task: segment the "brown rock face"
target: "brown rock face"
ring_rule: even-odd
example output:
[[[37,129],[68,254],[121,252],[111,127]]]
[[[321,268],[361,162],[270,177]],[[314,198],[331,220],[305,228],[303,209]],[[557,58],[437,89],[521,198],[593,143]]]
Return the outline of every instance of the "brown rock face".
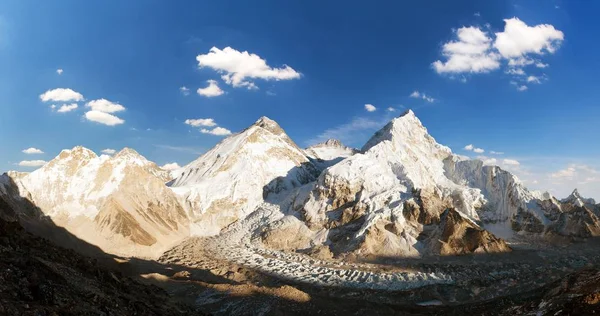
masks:
[[[552,228],[553,231],[562,235],[566,235],[572,237],[586,238],[591,237],[600,236],[600,219],[587,207],[564,205],[564,212],[561,213],[558,219]]]
[[[439,251],[439,255],[457,255],[473,253],[485,253],[508,252],[512,249],[507,245],[505,241],[495,236],[489,232],[481,228],[474,223],[460,215],[455,209],[448,209],[442,213],[439,227],[432,237],[433,246],[434,251]]]

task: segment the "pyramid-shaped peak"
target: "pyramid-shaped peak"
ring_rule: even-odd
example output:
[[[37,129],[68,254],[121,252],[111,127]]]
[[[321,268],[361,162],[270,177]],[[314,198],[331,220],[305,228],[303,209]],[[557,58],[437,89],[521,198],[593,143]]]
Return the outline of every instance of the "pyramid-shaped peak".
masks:
[[[579,198],[581,198],[581,197],[580,193],[579,193],[577,188],[575,188],[571,194],[571,196]]]
[[[400,115],[399,117],[412,117],[416,118],[416,116],[412,110],[410,109],[407,110]]]
[[[421,122],[416,116],[412,110],[407,110],[401,115],[393,119],[381,129],[375,133],[371,139],[363,146],[362,151],[365,151],[379,143],[386,140],[392,141],[393,140],[416,144],[423,140],[427,139],[427,141],[435,142]]]
[[[277,122],[265,116],[263,116],[257,120],[253,125],[253,126],[257,126],[267,130],[274,134],[279,135],[285,133],[282,128],[281,128]]]

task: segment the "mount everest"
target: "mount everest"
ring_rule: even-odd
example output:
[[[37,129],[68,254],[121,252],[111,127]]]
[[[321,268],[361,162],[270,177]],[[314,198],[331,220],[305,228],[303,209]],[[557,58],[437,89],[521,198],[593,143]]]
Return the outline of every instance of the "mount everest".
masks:
[[[302,252],[319,258],[370,257],[411,257],[511,251],[508,241],[551,238],[584,238],[600,235],[599,205],[593,200],[580,197],[576,190],[569,198],[559,200],[547,193],[531,192],[512,174],[496,166],[487,166],[478,160],[468,160],[452,153],[450,149],[436,142],[411,110],[387,123],[359,150],[347,147],[334,139],[302,150],[275,121],[263,117],[244,130],[225,139],[197,159],[172,175],[127,147],[114,156],[98,155],[83,147],[65,150],[41,168],[28,174],[6,173],[0,179],[0,193],[16,203],[25,199],[37,206],[43,214],[78,237],[111,253],[128,256],[156,257],[190,236],[214,236],[235,229],[259,247],[290,252]]]

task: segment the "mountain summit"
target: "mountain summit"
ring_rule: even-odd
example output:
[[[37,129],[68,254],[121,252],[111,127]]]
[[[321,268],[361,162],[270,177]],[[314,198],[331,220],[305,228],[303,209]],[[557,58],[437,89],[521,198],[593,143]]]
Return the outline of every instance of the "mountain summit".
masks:
[[[175,192],[182,195],[197,225],[195,233],[204,235],[209,234],[216,234],[224,227],[237,220],[242,219],[254,210],[270,193],[275,194],[311,182],[316,178],[317,170],[303,152],[276,122],[266,117],[262,117],[251,126],[223,140],[212,149],[191,163],[184,167],[180,177],[174,180],[171,186]]]

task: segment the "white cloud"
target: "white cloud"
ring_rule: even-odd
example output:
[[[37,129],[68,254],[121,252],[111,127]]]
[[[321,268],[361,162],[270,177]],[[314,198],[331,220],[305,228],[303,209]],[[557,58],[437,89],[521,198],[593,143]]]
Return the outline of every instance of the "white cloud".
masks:
[[[207,118],[205,119],[186,119],[184,123],[191,126],[196,127],[204,126],[211,127],[215,126],[217,125],[213,118]]]
[[[107,148],[108,149],[103,149],[101,152],[101,153],[109,155],[115,154],[116,152],[116,150],[115,149],[111,149]]]
[[[508,74],[520,76],[522,76],[526,75],[526,74],[523,69],[519,68],[513,68],[509,69],[505,72]]]
[[[480,12],[475,12],[474,15],[476,17],[480,17],[481,16]]]
[[[539,78],[535,76],[530,76],[527,78],[527,82],[540,84],[541,82]]]
[[[59,76],[60,75],[63,73],[63,69],[60,69],[60,68],[56,70],[56,72]]]
[[[108,100],[104,99],[99,99],[88,102],[85,107],[90,107],[93,111],[97,111],[107,113],[113,113],[123,111],[125,110],[125,107],[120,104],[112,102]]]
[[[563,32],[555,29],[554,26],[547,24],[542,24],[531,27],[516,17],[509,19],[505,19],[505,27],[503,32],[496,33],[496,39],[493,45],[503,57],[508,58],[522,57],[530,53],[541,55],[545,52],[554,53],[564,38]]]
[[[162,169],[170,171],[171,171],[182,168],[177,164],[179,163],[174,162],[172,163],[167,163],[160,167],[162,168]]]
[[[200,129],[201,133],[214,135],[219,136],[223,136],[232,134],[231,133],[231,131],[225,128],[221,127],[216,127],[211,130],[207,129]]]
[[[78,108],[78,105],[75,103],[71,103],[73,104],[64,104],[56,111],[60,113],[64,113],[72,111]]]
[[[31,147],[21,151],[24,153],[27,154],[41,154],[45,153],[41,150],[36,148]]]
[[[179,88],[180,92],[185,96],[187,96],[191,93],[190,92],[189,88],[188,88],[184,86],[183,86]]]
[[[483,165],[497,165],[498,163],[497,159],[496,158],[492,158],[485,156],[482,155],[475,157],[480,160],[485,164]]]
[[[392,112],[396,111],[396,109],[392,107],[388,107],[387,110],[388,112]]]
[[[432,63],[432,67],[438,74],[447,73],[484,73],[500,68],[499,56],[491,50],[492,39],[488,37],[487,33],[476,27],[461,27],[456,32],[458,40],[445,43],[442,48],[442,55],[446,57],[446,62],[439,60]]]
[[[123,119],[118,118],[118,117],[111,114],[95,110],[93,110],[85,113],[85,118],[90,121],[92,121],[106,125],[111,126],[122,124],[125,122]]]
[[[39,167],[44,165],[45,163],[46,165],[46,161],[42,160],[26,160],[19,162],[19,166],[30,167]]]
[[[49,90],[39,96],[43,102],[54,101],[66,102],[71,101],[84,101],[83,95],[71,89],[67,88],[58,88],[56,89]]]
[[[370,104],[365,104],[364,106],[365,110],[369,111],[367,112],[372,112],[376,111],[377,108],[374,105]]]
[[[54,104],[53,104],[49,107],[53,110],[56,109],[57,106]]]
[[[504,153],[505,152],[490,151],[490,154],[497,155],[503,155]]]
[[[415,90],[409,96],[409,97],[414,98],[420,98],[426,101],[431,103],[435,101],[435,99],[425,94]]]
[[[512,159],[504,159],[503,162],[503,164],[511,166],[516,166],[520,165],[519,161]]]
[[[546,177],[548,185],[552,186],[552,191],[553,191],[563,197],[569,194],[575,188],[579,189],[584,197],[592,197],[600,200],[599,191],[600,193],[600,172],[598,169],[588,165],[582,164],[570,164],[562,169],[548,173]]]
[[[525,57],[518,57],[516,58],[510,58],[508,64],[511,67],[522,67],[530,65],[536,62],[533,59]]]
[[[463,27],[455,31],[457,40],[446,42],[442,48],[442,55],[446,57],[446,61],[437,60],[431,65],[438,74],[448,73],[452,74],[461,73],[484,73],[499,69],[504,63],[506,67],[505,72],[510,75],[517,76],[527,76],[523,68],[533,65],[538,68],[545,68],[549,65],[531,56],[536,55],[542,56],[548,53],[552,54],[557,50],[564,39],[564,34],[549,24],[542,24],[534,26],[529,26],[516,17],[509,19],[505,19],[505,26],[503,31],[490,35],[477,27]],[[525,91],[528,86],[514,84],[518,86],[518,91]],[[538,79],[530,82],[541,83]]]
[[[219,96],[224,94],[224,92],[218,85],[217,81],[213,80],[208,80],[206,81],[210,84],[206,87],[197,89],[197,93],[200,95],[207,97],[214,97]]]
[[[468,144],[470,145],[466,145],[463,149],[467,151],[472,151],[476,153],[484,153],[485,151],[484,149],[478,148],[473,145],[474,144]]]
[[[285,80],[298,79],[301,75],[292,68],[284,64],[281,68],[274,68],[268,65],[266,61],[256,54],[252,54],[246,51],[240,52],[230,47],[226,47],[222,50],[213,46],[207,54],[198,55],[196,58],[200,67],[207,67],[215,70],[222,74],[221,78],[227,83],[235,87],[257,88],[252,79],[275,80]]]

